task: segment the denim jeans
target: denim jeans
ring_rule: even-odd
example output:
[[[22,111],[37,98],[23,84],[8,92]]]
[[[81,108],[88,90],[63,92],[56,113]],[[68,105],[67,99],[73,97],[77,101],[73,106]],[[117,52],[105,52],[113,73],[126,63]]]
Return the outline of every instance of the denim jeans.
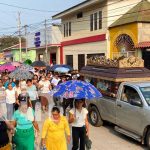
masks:
[[[14,109],[14,104],[10,104],[6,103],[7,111],[7,119],[10,120],[11,120],[13,115]]]
[[[4,102],[0,103],[0,111],[5,118],[7,118],[7,111],[6,104],[7,103]]]

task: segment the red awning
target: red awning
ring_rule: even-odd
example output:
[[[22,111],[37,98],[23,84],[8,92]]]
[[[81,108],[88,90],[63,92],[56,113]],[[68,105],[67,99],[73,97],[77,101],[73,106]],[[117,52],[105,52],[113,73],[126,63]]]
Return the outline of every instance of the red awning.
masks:
[[[141,42],[136,45],[135,48],[150,48],[150,41],[146,41],[148,42]]]

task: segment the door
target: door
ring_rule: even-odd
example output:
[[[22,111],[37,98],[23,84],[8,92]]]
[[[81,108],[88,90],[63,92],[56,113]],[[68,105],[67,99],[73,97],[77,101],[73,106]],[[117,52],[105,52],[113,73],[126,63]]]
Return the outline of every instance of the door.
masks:
[[[66,55],[66,64],[71,66],[72,68],[73,66],[73,55]]]
[[[85,55],[83,54],[79,54],[78,57],[78,70],[79,70],[83,67],[85,66]]]
[[[50,64],[51,64],[55,65],[56,63],[56,53],[51,53],[50,56]]]
[[[116,121],[119,126],[124,128],[132,132],[139,134],[141,134],[142,119],[144,116],[144,111],[142,105],[141,106],[133,105],[132,102],[136,101],[140,101],[142,103],[141,97],[140,96],[136,89],[130,86],[125,85],[123,88],[123,90],[121,96],[121,100],[117,100],[116,109],[117,113],[116,114]]]
[[[149,60],[150,56],[150,51],[149,51],[145,49],[146,50],[142,50],[142,58],[144,61],[144,66],[149,69],[150,69],[150,58]]]

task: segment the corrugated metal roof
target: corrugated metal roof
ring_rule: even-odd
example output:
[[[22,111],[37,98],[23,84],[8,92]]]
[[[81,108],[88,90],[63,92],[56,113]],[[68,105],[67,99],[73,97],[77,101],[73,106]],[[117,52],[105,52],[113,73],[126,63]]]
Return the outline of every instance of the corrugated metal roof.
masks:
[[[142,0],[141,2],[136,5],[136,6],[131,9],[116,21],[112,24],[111,24],[109,28],[115,27],[118,26],[127,24],[131,23],[140,22],[150,22],[150,2],[149,2],[146,0]]]

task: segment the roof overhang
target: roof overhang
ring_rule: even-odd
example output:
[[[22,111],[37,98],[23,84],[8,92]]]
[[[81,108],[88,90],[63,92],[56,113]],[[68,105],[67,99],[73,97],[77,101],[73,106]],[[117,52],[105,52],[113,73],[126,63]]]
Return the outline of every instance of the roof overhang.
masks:
[[[60,19],[65,16],[73,13],[79,11],[88,7],[95,4],[105,1],[106,0],[87,0],[74,6],[69,8],[70,9],[67,9],[51,17],[54,19]]]
[[[145,41],[147,42],[142,42],[138,43],[135,47],[136,49],[141,48],[150,48],[150,41]]]

